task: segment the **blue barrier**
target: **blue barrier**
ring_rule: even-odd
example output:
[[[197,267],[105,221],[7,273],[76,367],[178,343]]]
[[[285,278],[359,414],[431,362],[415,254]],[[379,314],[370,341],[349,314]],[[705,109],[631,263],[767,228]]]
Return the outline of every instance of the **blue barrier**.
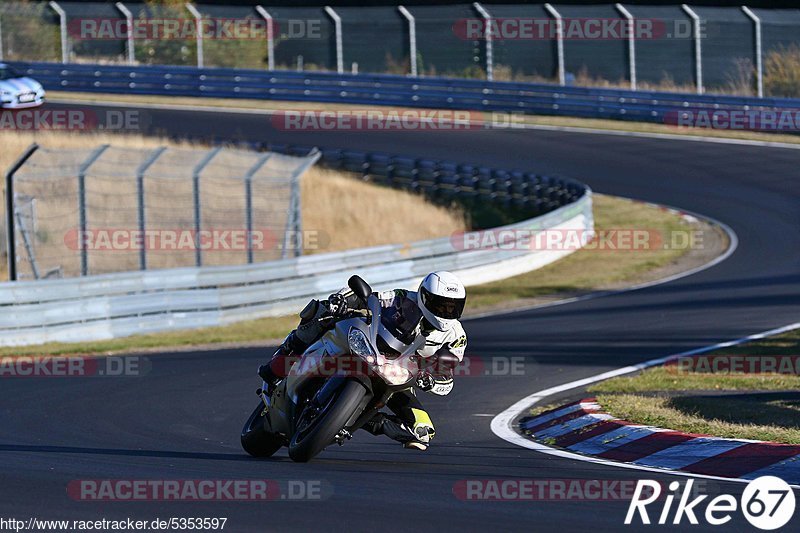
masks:
[[[800,110],[800,99],[766,98],[604,89],[541,84],[446,78],[416,78],[392,75],[339,74],[323,72],[270,71],[166,66],[134,66],[11,62],[14,67],[37,79],[49,90],[107,93],[303,101],[448,109],[463,109],[613,119],[676,124],[680,112],[702,110],[715,111]]]

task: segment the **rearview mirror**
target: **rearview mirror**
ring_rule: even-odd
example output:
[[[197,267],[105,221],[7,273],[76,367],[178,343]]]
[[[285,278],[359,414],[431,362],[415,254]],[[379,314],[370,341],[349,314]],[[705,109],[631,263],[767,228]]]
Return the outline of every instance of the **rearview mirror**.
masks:
[[[361,299],[366,302],[367,298],[372,294],[372,290],[368,283],[359,276],[358,275],[354,275],[348,279],[348,285],[353,292]]]

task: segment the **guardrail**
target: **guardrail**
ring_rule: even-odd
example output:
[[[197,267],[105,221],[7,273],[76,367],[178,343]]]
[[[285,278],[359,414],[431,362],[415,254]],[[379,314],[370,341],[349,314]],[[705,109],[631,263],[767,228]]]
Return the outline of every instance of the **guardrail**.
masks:
[[[414,287],[425,274],[436,269],[447,269],[458,273],[467,285],[489,282],[539,268],[570,253],[573,249],[533,250],[527,242],[532,231],[549,230],[585,232],[593,230],[591,191],[583,186],[576,199],[544,215],[493,230],[505,236],[504,247],[471,249],[458,243],[481,242],[480,235],[469,234],[405,244],[388,245],[254,264],[219,267],[199,267],[120,273],[67,279],[0,283],[0,345],[22,345],[58,341],[72,342],[104,339],[169,330],[222,325],[241,320],[292,313],[309,299],[323,297],[339,288],[350,274],[357,272],[379,289],[394,287]]]
[[[362,75],[309,72],[244,70],[239,69],[148,66],[131,66],[11,62],[12,65],[41,82],[47,90],[153,95],[260,99],[450,109],[461,109],[614,119],[675,124],[684,112],[695,110],[733,110],[738,111],[800,109],[800,99],[766,98],[621,90],[448,78],[409,77],[392,75]]]

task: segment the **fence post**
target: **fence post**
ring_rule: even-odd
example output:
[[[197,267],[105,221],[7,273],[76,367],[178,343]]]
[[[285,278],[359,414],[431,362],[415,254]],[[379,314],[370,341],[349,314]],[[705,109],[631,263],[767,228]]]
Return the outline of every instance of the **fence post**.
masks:
[[[746,15],[754,22],[755,36],[756,75],[757,81],[757,96],[762,99],[763,95],[763,74],[762,51],[762,31],[760,18],[750,9],[746,6],[742,6],[741,8]]]
[[[2,34],[2,17],[0,17],[0,61],[2,61],[4,57],[3,41]]]
[[[486,72],[487,80],[492,81],[493,79],[493,37],[491,27],[491,16],[487,10],[478,2],[474,2],[473,5],[484,20],[486,29],[484,36],[485,40],[486,66]]]
[[[17,281],[16,260],[15,225],[14,209],[15,211],[14,192],[14,175],[39,148],[39,144],[33,143],[23,153],[12,165],[6,172],[5,177],[5,190],[6,222],[7,256],[9,281]]]
[[[330,16],[334,23],[335,35],[336,56],[337,68],[337,73],[342,74],[343,72],[343,59],[342,36],[342,30],[341,17],[336,13],[334,9],[329,6],[325,6],[324,9],[326,13]]]
[[[88,276],[88,251],[86,245],[87,222],[86,209],[86,197],[85,182],[86,174],[91,166],[102,154],[110,146],[107,144],[97,147],[82,164],[79,168],[78,177],[78,193],[79,215],[79,244],[81,252],[81,276]]]
[[[266,32],[267,40],[268,64],[268,70],[272,71],[275,69],[274,46],[273,18],[267,10],[260,5],[257,5],[255,9],[260,14],[267,24]]]
[[[247,242],[247,260],[248,264],[253,264],[253,241],[252,237],[253,231],[252,200],[252,179],[256,172],[265,164],[272,154],[268,152],[259,159],[247,172],[244,177],[245,187],[246,210]]]
[[[167,148],[165,147],[158,147],[148,156],[138,168],[136,173],[137,185],[137,208],[138,228],[143,240],[139,252],[139,264],[140,270],[146,270],[146,244],[145,234],[146,228],[145,209],[144,186],[144,177],[147,170],[160,156]]]
[[[56,12],[59,17],[60,23],[60,35],[61,41],[62,63],[69,63],[69,56],[67,32],[67,17],[66,13],[57,2],[51,0],[48,5]]]
[[[202,15],[192,3],[186,3],[186,8],[191,14],[195,18],[196,30],[197,58],[197,68],[204,68],[203,34],[202,27]]]
[[[550,4],[546,3],[544,7],[548,12],[556,21],[556,36],[557,50],[558,72],[559,83],[562,87],[566,84],[565,69],[565,65],[563,36],[563,19],[559,12]]]
[[[636,30],[634,17],[622,4],[618,3],[614,5],[620,13],[626,18],[629,32],[628,40],[629,70],[629,74],[631,90],[637,90],[637,86],[635,46],[635,42],[636,38],[635,31]]]
[[[408,22],[409,28],[409,43],[410,65],[410,74],[415,77],[418,76],[417,65],[417,49],[415,21],[415,17],[401,4],[398,8],[399,12],[405,17]]]
[[[128,64],[133,65],[135,61],[135,55],[133,27],[133,16],[131,11],[121,2],[117,2],[115,5],[120,12],[125,16],[127,28],[126,35],[126,48]]]
[[[222,149],[221,146],[213,149],[206,154],[203,158],[195,167],[192,174],[193,184],[194,225],[195,235],[195,261],[197,267],[202,266],[202,253],[200,245],[201,215],[200,192],[200,173]]]
[[[693,21],[693,34],[695,46],[695,57],[696,79],[697,94],[703,94],[704,90],[703,80],[702,57],[701,30],[702,32],[700,16],[686,4],[682,4],[682,8]]]
[[[296,170],[291,178],[291,192],[289,210],[285,227],[284,241],[281,256],[282,259],[287,259],[290,246],[291,233],[294,232],[295,236],[294,247],[294,257],[302,256],[302,219],[301,206],[300,177],[312,166],[319,160],[322,154],[316,146],[307,155],[307,161]]]

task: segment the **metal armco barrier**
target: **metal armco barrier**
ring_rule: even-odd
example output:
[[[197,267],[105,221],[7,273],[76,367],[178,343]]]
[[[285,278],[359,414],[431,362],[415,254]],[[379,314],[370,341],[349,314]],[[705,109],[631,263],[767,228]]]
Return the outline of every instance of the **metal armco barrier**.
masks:
[[[128,66],[14,62],[10,64],[41,82],[47,90],[105,93],[259,99],[454,109],[467,109],[491,112],[524,113],[612,119],[675,124],[683,112],[702,110],[712,111],[794,110],[800,108],[800,99],[766,98],[621,90],[448,78],[421,78],[390,75],[361,75],[314,72],[264,71],[219,68],[201,69],[188,67]]]

